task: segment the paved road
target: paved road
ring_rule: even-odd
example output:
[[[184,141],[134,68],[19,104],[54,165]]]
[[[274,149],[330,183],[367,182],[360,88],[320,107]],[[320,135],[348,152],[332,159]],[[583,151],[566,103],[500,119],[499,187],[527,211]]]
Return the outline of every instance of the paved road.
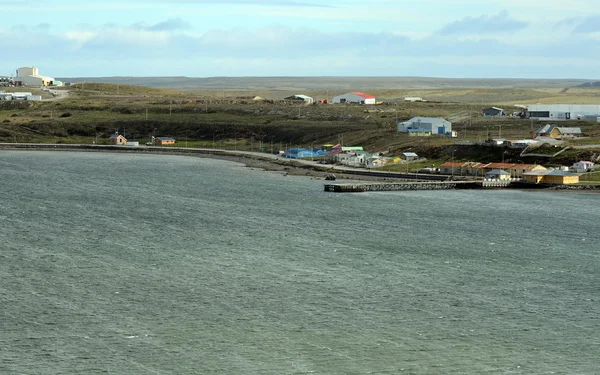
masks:
[[[586,145],[570,146],[574,149],[593,149],[600,148],[600,144],[589,144],[591,145]]]
[[[175,151],[210,154],[218,154],[236,156],[242,156],[254,158],[270,159],[274,161],[289,162],[293,161],[299,164],[321,168],[334,173],[346,173],[387,178],[412,179],[443,180],[448,179],[450,176],[442,175],[391,172],[345,166],[324,164],[320,164],[316,161],[303,159],[289,159],[276,154],[245,151],[205,148],[168,147],[144,146],[134,147],[86,144],[50,144],[28,143],[0,143],[0,148],[20,148],[69,149],[96,149],[100,150],[104,149],[113,151],[116,149],[121,149],[131,151],[139,150],[164,151],[170,152]]]

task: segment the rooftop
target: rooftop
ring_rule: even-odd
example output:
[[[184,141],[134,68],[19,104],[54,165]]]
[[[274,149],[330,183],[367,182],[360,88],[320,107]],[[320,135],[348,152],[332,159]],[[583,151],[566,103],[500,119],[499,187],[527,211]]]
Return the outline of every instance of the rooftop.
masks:
[[[363,97],[363,98],[368,99],[375,99],[375,96],[374,96],[360,92],[352,92],[352,94]]]
[[[510,175],[510,173],[500,169],[494,169],[487,173],[485,174],[487,175]]]
[[[532,171],[524,173],[524,175],[533,176],[579,176],[579,174],[569,172],[556,169],[551,170],[545,169],[547,170],[540,170]]]

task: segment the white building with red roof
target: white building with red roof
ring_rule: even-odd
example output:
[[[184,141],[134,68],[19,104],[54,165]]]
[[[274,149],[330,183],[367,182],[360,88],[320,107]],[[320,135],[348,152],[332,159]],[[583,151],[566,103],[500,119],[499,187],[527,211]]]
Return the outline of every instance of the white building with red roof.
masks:
[[[376,104],[376,99],[374,96],[360,92],[352,92],[341,95],[333,97],[332,103],[340,103],[342,104],[347,103],[370,104]]]

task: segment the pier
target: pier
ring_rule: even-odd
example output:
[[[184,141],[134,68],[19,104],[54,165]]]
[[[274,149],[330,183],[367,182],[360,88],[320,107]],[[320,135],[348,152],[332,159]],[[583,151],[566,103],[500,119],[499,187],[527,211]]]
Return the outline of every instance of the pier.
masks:
[[[408,182],[388,183],[330,183],[324,185],[324,191],[329,192],[343,193],[362,192],[400,191],[421,190],[439,190],[462,189],[502,188],[508,187],[511,183],[502,181],[412,181],[406,181]]]

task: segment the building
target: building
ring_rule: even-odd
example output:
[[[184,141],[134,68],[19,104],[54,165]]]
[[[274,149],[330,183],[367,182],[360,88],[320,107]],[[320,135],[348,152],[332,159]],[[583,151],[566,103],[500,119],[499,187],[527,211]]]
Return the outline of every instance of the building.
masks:
[[[461,169],[461,174],[463,174],[477,177],[481,177],[485,176],[485,171],[486,171],[485,167],[490,163],[470,162],[464,164]]]
[[[585,105],[583,104],[535,104],[527,106],[526,116],[531,119],[559,121],[566,120],[584,120],[597,121],[597,118],[600,117],[600,104]]]
[[[285,157],[296,159],[302,158],[306,158],[321,157],[326,156],[327,152],[319,148],[290,148],[284,153]]]
[[[521,148],[523,149],[533,144],[535,144],[539,142],[539,141],[531,139],[523,139],[519,140],[514,140],[510,141],[510,147],[513,148]]]
[[[505,116],[504,110],[502,108],[494,107],[490,107],[482,110],[482,116],[485,117],[500,117]]]
[[[299,94],[297,95],[293,95],[285,98],[286,100],[301,101],[308,105],[314,103],[314,99],[311,97],[305,95]]]
[[[536,135],[542,137],[549,137],[555,139],[576,138],[582,136],[582,132],[580,128],[576,127],[559,127],[555,125],[551,124],[547,124],[541,128],[536,131]]]
[[[30,86],[47,86],[54,85],[55,78],[39,75],[38,68],[34,67],[23,67],[18,69],[17,68],[15,81],[19,81],[23,83],[22,84]]]
[[[175,139],[170,137],[159,137],[155,138],[155,143],[157,146],[174,145],[175,143]]]
[[[411,161],[416,160],[419,158],[417,154],[413,152],[405,152],[403,153],[402,154],[402,158],[407,161]]]
[[[364,151],[363,147],[361,146],[341,146],[340,150],[343,152],[355,152]]]
[[[442,118],[422,117],[414,117],[409,120],[404,122],[398,123],[397,128],[397,132],[406,132],[410,133],[410,130],[422,130],[427,131],[432,134],[444,135],[452,132],[452,123]]]
[[[446,162],[439,167],[440,171],[441,174],[454,175],[461,175],[462,173],[462,168],[464,163],[456,162]]]
[[[538,184],[542,183],[547,184],[574,184],[579,183],[579,175],[569,172],[555,169],[553,170],[537,170],[529,172],[524,173],[524,177],[528,183]]]
[[[127,145],[127,139],[122,135],[117,134],[119,133],[114,133],[109,139],[109,144],[116,145]]]
[[[513,177],[518,178],[523,177],[524,173],[535,171],[543,171],[547,169],[540,165],[535,164],[509,163],[490,163],[482,167],[482,170],[486,173],[498,169],[506,171]]]
[[[32,93],[28,92],[16,92],[10,93],[0,92],[0,100],[18,100],[37,101],[41,101],[43,96],[39,95],[32,95]]]
[[[341,95],[333,97],[332,103],[340,103],[338,104],[350,103],[367,104],[372,105],[376,104],[376,99],[374,96],[370,95],[360,92],[352,92]]]
[[[370,168],[378,168],[386,165],[387,164],[387,160],[383,158],[377,157],[370,157],[366,159],[365,167]]]
[[[406,102],[422,102],[425,100],[421,97],[405,97],[404,100]]]
[[[589,161],[580,161],[574,164],[569,168],[579,173],[586,172],[593,170],[594,166],[594,163]]]
[[[508,172],[500,169],[495,169],[486,173],[485,176],[486,179],[503,180],[510,180],[511,178],[511,173]]]

